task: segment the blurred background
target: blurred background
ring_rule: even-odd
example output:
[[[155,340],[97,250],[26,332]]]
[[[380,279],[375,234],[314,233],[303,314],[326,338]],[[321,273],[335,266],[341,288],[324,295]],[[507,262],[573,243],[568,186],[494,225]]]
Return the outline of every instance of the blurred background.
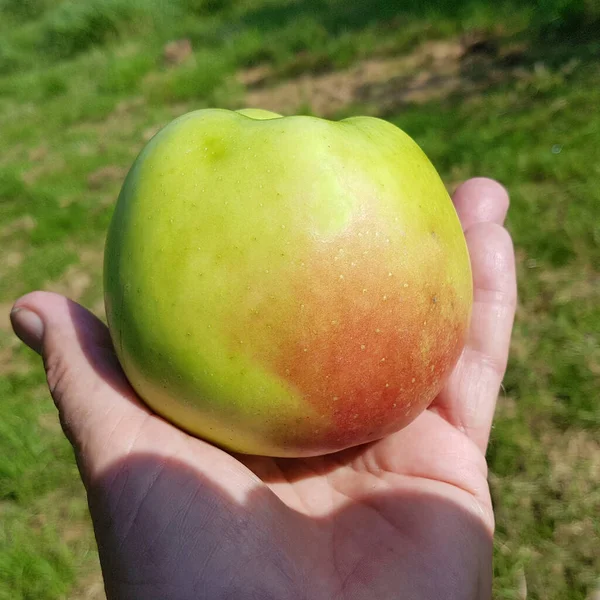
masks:
[[[519,304],[510,360],[488,454],[497,525],[494,586],[496,599],[600,599],[600,0],[439,0],[0,0],[0,600],[102,600],[102,584],[83,491],[70,448],[62,435],[39,360],[12,337],[8,315],[13,299],[37,287],[62,292],[103,316],[101,277],[104,236],[118,192],[129,166],[145,142],[170,119],[196,108],[258,106],[287,114],[300,113],[336,118],[358,114],[380,115],[405,129],[425,150],[452,191],[466,177],[495,177],[507,187],[513,200],[508,224],[515,241],[519,279]]]

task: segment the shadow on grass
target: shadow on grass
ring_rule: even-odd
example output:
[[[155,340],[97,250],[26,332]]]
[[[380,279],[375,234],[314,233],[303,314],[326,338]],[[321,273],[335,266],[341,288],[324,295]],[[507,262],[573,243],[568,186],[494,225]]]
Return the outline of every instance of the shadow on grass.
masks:
[[[481,0],[463,0],[459,2],[452,0],[406,0],[400,3],[389,0],[374,0],[367,2],[360,0],[299,0],[295,2],[277,3],[266,3],[242,16],[240,25],[257,29],[266,33],[306,19],[316,20],[332,35],[364,29],[368,25],[380,25],[390,28],[399,28],[414,19],[431,19],[432,25],[441,19],[458,20],[472,16],[488,6]],[[524,33],[528,39],[535,40],[537,50],[541,56],[560,55],[565,52],[572,55],[592,43],[600,43],[600,8],[581,0],[543,0],[530,9],[529,28]],[[514,0],[498,0],[495,4],[494,12],[522,9],[522,3]],[[585,56],[591,58],[593,53],[585,51]]]
[[[346,31],[359,30],[370,24],[385,24],[389,26],[401,26],[405,18],[424,18],[428,16],[455,18],[471,13],[482,6],[481,0],[464,0],[460,2],[453,0],[437,0],[433,1],[409,0],[398,2],[391,0],[372,0],[368,3],[361,0],[300,0],[292,3],[267,3],[248,13],[242,18],[242,23],[248,27],[254,27],[266,32],[279,29],[289,24],[307,18],[314,19],[327,29],[330,34],[336,34]]]

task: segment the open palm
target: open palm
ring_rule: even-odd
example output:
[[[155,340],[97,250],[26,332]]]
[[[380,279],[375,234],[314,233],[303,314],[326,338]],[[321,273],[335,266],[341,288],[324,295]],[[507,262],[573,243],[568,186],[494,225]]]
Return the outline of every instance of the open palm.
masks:
[[[167,599],[218,598],[287,599],[489,598],[490,594],[493,515],[486,478],[485,452],[496,399],[505,368],[516,299],[514,257],[510,237],[502,226],[508,206],[507,193],[496,183],[486,179],[472,179],[459,188],[453,198],[467,237],[474,275],[474,308],[468,344],[446,388],[428,409],[404,430],[377,442],[324,457],[305,459],[277,459],[232,455],[180,431],[153,414],[138,399],[118,366],[106,327],[83,308],[54,293],[35,292],[18,300],[12,313],[13,327],[22,340],[43,355],[49,385],[65,431],[73,445],[87,492],[100,553],[107,594],[110,599]]]

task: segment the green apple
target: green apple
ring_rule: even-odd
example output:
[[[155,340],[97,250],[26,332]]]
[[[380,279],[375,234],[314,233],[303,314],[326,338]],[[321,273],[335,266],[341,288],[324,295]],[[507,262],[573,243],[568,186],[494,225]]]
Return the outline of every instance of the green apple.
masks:
[[[432,164],[413,140],[394,125],[376,118],[358,117],[335,122],[307,116],[286,117],[260,110],[233,111],[209,109],[184,114],[160,131],[140,153],[124,182],[108,234],[105,258],[105,296],[107,317],[116,353],[133,388],[155,412],[189,432],[232,451],[273,456],[308,456],[329,453],[381,438],[409,424],[439,393],[463,350],[472,304],[472,284],[469,258],[462,229],[446,189]]]

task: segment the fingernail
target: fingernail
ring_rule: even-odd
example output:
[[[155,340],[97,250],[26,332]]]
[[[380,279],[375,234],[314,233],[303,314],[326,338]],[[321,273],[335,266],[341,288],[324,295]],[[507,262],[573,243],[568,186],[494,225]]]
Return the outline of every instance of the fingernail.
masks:
[[[41,354],[42,348],[42,342],[44,330],[44,326],[40,317],[34,312],[26,308],[18,307],[11,311],[10,317],[13,328],[17,336],[29,347],[39,354]]]

